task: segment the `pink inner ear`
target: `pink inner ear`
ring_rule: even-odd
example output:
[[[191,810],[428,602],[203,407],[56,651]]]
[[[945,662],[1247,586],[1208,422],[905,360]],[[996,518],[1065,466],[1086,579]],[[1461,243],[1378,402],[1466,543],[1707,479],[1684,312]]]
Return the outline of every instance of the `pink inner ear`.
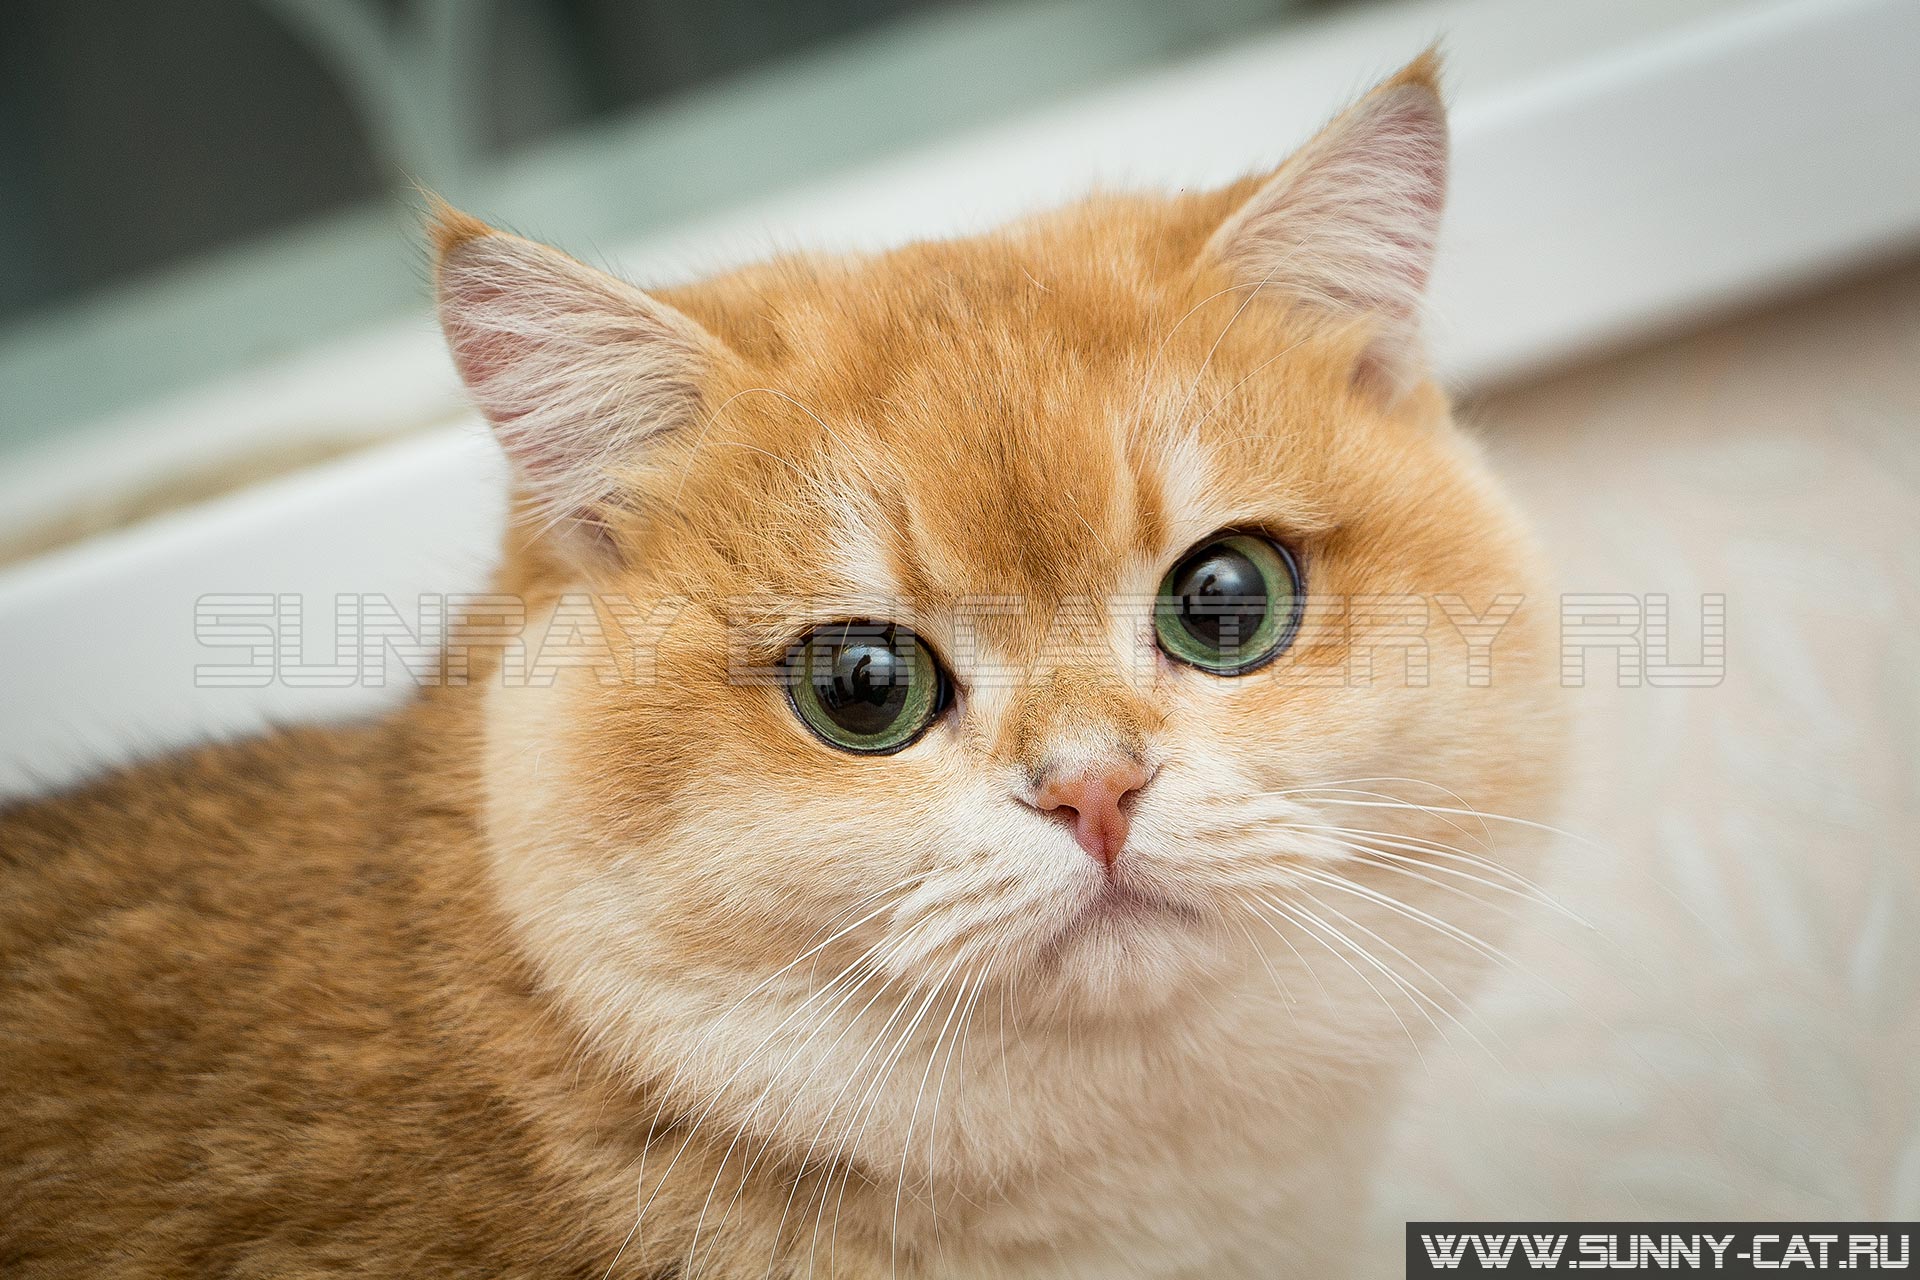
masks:
[[[502,374],[515,359],[516,335],[473,322],[472,317],[501,312],[508,290],[498,282],[489,281],[472,269],[463,269],[458,259],[470,250],[471,242],[453,249],[442,263],[439,284],[441,317],[450,350],[461,378],[487,408],[480,388]]]
[[[1447,144],[1443,107],[1429,82],[1390,83],[1341,116],[1282,168],[1215,235],[1209,250],[1245,283],[1254,283],[1336,315],[1369,316],[1377,323],[1376,338],[1355,374],[1363,382],[1402,387],[1416,366],[1419,301],[1430,275],[1445,192]]]
[[[501,284],[487,280],[472,271],[461,271],[450,261],[444,265],[441,283],[445,333],[458,371],[492,425],[503,450],[522,475],[536,487],[545,479],[558,479],[567,471],[570,459],[562,440],[544,438],[542,433],[520,426],[532,407],[514,404],[508,397],[489,395],[486,389],[528,354],[526,337],[502,328],[490,328],[469,318],[498,313],[509,290]]]
[[[1376,310],[1396,317],[1412,315],[1430,274],[1446,177],[1445,133],[1437,102],[1426,89],[1409,87],[1387,91],[1384,101],[1361,106],[1362,114],[1330,140],[1330,154],[1311,158],[1308,169],[1267,216],[1303,224],[1286,231],[1295,272],[1328,299],[1355,310]]]
[[[1378,122],[1379,146],[1389,154],[1384,159],[1402,172],[1404,180],[1381,194],[1400,199],[1402,208],[1384,210],[1377,220],[1381,233],[1400,251],[1391,260],[1404,265],[1407,290],[1402,297],[1422,292],[1431,273],[1432,259],[1445,194],[1447,155],[1444,123],[1437,114],[1437,104],[1424,91],[1403,91]]]
[[[698,402],[700,378],[715,345],[695,323],[636,288],[555,251],[512,236],[482,232],[444,249],[438,281],[440,316],[455,365],[514,467],[525,503],[544,520],[572,525],[588,521],[610,495],[611,475],[643,454],[652,438],[685,422]]]

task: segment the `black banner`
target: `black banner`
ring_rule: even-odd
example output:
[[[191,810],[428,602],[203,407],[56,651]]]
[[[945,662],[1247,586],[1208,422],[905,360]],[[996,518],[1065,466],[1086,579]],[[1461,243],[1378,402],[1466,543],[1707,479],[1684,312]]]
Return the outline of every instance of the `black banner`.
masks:
[[[1602,1271],[1661,1274],[1711,1274],[1728,1277],[1771,1277],[1781,1274],[1828,1275],[1913,1271],[1920,1224],[1855,1222],[1413,1222],[1406,1225],[1406,1277],[1410,1280],[1440,1280],[1445,1277],[1518,1276]]]

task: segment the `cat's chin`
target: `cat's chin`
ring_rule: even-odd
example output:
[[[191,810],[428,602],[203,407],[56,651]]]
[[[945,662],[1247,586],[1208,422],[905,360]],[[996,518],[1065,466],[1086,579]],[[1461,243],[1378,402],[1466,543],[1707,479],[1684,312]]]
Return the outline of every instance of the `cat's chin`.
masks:
[[[1030,980],[1045,998],[1082,1017],[1089,1013],[1135,1017],[1155,1011],[1204,987],[1225,962],[1225,951],[1208,920],[1193,907],[1136,887],[1109,882],[1069,911],[1031,966]]]
[[[1079,935],[1110,933],[1123,941],[1143,931],[1174,926],[1199,927],[1202,922],[1193,908],[1155,893],[1115,880],[1108,880],[1098,887],[1072,912],[1059,931],[1058,938],[1066,942]]]

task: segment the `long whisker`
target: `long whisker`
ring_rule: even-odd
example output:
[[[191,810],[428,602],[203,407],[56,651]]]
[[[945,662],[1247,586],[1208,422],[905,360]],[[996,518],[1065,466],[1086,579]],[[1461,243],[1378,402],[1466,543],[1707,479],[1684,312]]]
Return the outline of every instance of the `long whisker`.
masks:
[[[1440,879],[1425,873],[1421,868],[1443,875],[1450,875],[1467,882],[1481,884],[1497,892],[1528,902],[1539,901],[1531,895],[1498,882],[1489,881],[1453,867],[1431,863],[1407,855],[1376,849],[1364,844],[1341,842],[1353,854],[1360,865],[1423,883],[1492,911],[1509,921],[1518,918],[1518,912],[1506,904],[1489,901],[1461,884]]]
[[[837,1230],[846,1192],[853,1172],[852,1161],[842,1157],[856,1148],[878,1104],[879,1097],[914,1033],[961,961],[962,956],[957,954],[937,980],[928,986],[925,996],[902,1028],[891,1047],[876,1066],[873,1082],[857,1100],[841,1136],[827,1159],[828,1166],[840,1165],[842,1172],[829,1255],[829,1266],[833,1265],[837,1250]],[[832,1192],[833,1179],[830,1175],[823,1183],[821,1199],[809,1247],[809,1276],[812,1271],[827,1198]],[[874,1048],[886,1037],[886,1026],[875,1037]],[[857,1077],[859,1065],[849,1077]]]
[[[1405,776],[1379,775],[1373,776],[1330,780],[1316,785],[1292,788],[1276,793],[1282,795],[1305,795],[1319,793],[1357,795],[1393,801],[1413,803],[1402,796],[1363,788],[1384,784],[1426,788],[1446,798],[1454,807],[1472,811],[1474,816],[1481,819],[1479,823],[1481,838],[1490,836],[1483,814],[1457,791],[1440,783]],[[1448,824],[1468,835],[1464,827],[1448,818]]]
[[[1592,839],[1553,825],[1516,816],[1489,812],[1475,809],[1424,805],[1401,801],[1376,801],[1333,798],[1317,801],[1321,804],[1411,810],[1437,815],[1450,814],[1525,827],[1588,846],[1592,850],[1604,852],[1605,847]]]
[[[1515,967],[1514,963],[1505,952],[1455,924],[1379,891],[1357,883],[1342,876],[1324,873],[1308,867],[1293,867],[1289,871],[1300,878],[1341,890],[1375,903],[1407,918],[1426,925],[1476,951],[1504,967]]]
[[[890,1257],[892,1269],[897,1275],[899,1214],[903,1198],[914,1133],[921,1104],[943,1041],[947,1038],[948,1031],[962,1015],[963,1001],[961,994],[956,994],[953,1005],[933,1042],[909,1118],[909,1122],[902,1144],[900,1175],[897,1182],[890,1239]],[[974,986],[975,974],[971,970],[961,979],[960,992],[965,995],[964,1008],[970,1009],[977,990]],[[941,1084],[943,1088],[953,1049],[949,1043],[946,1062],[941,1071]],[[957,1028],[953,1039],[958,1040]],[[936,1110],[939,1095],[936,1091]]]
[[[868,915],[839,930],[826,940],[804,951],[792,961],[764,979],[725,1012],[721,1018],[729,1017],[755,995],[786,973],[868,921],[890,909],[894,903],[890,901]],[[686,1137],[653,1190],[638,1209],[633,1226],[616,1251],[603,1280],[610,1275],[626,1250],[638,1236],[647,1212],[664,1185],[675,1164],[691,1142],[704,1116],[695,1119]],[[651,1135],[658,1131],[667,1106],[677,1089],[684,1063],[678,1064],[666,1088],[662,1088],[660,1101],[656,1106],[648,1140],[644,1143],[638,1161],[639,1170],[636,1176],[636,1193],[646,1185],[645,1176],[646,1165],[654,1145]],[[809,935],[808,941],[833,924],[835,920],[880,898],[888,897],[899,898],[920,878],[915,877],[904,885],[891,888],[861,899],[832,918],[825,924]],[[864,954],[842,971],[843,975],[865,958]],[[795,1011],[795,1015],[805,1008],[804,1004]],[[833,984],[829,983],[825,990],[831,990]],[[772,1034],[777,1034],[780,1028],[776,1028]],[[729,1076],[728,1084],[734,1078]],[[713,1104],[709,1103],[709,1112]],[[738,1075],[738,1068],[734,1074]]]
[[[830,983],[809,995],[792,1010],[747,1054],[743,1056],[730,1074],[713,1092],[708,1102],[692,1120],[683,1139],[641,1209],[629,1238],[637,1235],[640,1225],[681,1159],[697,1137],[702,1126],[725,1097],[728,1089],[755,1061],[759,1053],[795,1019],[805,1013],[815,1001],[831,994],[836,983]],[[859,924],[891,909],[891,901],[859,921],[835,934],[840,937]],[[875,949],[870,948],[842,971],[842,977],[855,966],[875,955]],[[815,947],[780,970],[784,973],[821,948]],[[897,948],[911,934],[911,930],[890,945]],[[642,1151],[642,1167],[650,1146],[650,1142]],[[756,991],[764,988],[770,978],[755,986]],[[893,892],[896,898],[904,895],[904,888]],[[665,1106],[668,1097],[663,1096],[661,1106]]]
[[[971,1031],[980,998],[992,981],[995,956],[990,954],[983,968],[980,981],[964,1015],[958,1045],[958,1052],[962,1073],[966,1071],[967,1054],[971,1041]],[[954,1053],[950,1050],[948,1064],[943,1066],[940,1080],[936,1087],[934,1106],[929,1127],[929,1145],[937,1150],[937,1135],[945,1083]],[[937,1254],[943,1248],[939,1233],[938,1205],[929,1181],[930,1203],[933,1208],[934,1247]]]
[[[1190,430],[1196,432],[1249,381],[1274,363],[1291,354],[1305,344],[1306,339],[1302,338],[1272,354],[1255,366],[1218,397],[1214,401],[1202,415],[1191,424]],[[1231,437],[1221,443],[1237,443],[1244,439],[1253,438],[1259,433],[1250,433],[1245,436]]]
[[[814,1026],[767,1081],[737,1126],[734,1136],[721,1160],[695,1228],[695,1243],[727,1162],[735,1146],[748,1132],[764,1103],[769,1099],[784,1076],[835,1022],[840,1011],[855,999],[869,981],[884,972],[879,966],[895,951],[891,947],[881,954],[867,953],[855,965],[864,965],[865,971],[845,992],[836,1004],[817,1019]],[[758,1163],[772,1150],[780,1124],[800,1101],[796,1093],[768,1128],[768,1136],[745,1164],[734,1192],[715,1229],[716,1233],[723,1228]],[[829,1053],[844,1039],[854,1024],[849,1021],[828,1048]],[[838,985],[855,966],[851,965],[828,985]],[[884,981],[868,1006],[884,994]],[[691,1272],[692,1247],[690,1244],[689,1267]]]
[[[776,1245],[782,1233],[796,1197],[809,1169],[813,1167],[813,1155],[841,1099],[859,1076],[859,1071],[912,999],[914,993],[910,989],[896,1005],[835,1095],[828,1101],[822,1112],[821,1121],[797,1165],[795,1178],[775,1233]],[[885,980],[874,995],[846,1024],[829,1049],[829,1055],[863,1019],[884,994],[891,983]],[[771,1275],[775,1259],[770,1258],[767,1275]]]
[[[1596,925],[1565,905],[1556,897],[1533,885],[1519,888],[1488,879],[1461,868],[1381,847],[1362,840],[1354,849],[1364,860],[1396,873],[1425,882],[1484,904],[1484,900],[1452,883],[1436,880],[1422,872],[1429,872],[1480,885],[1528,903],[1544,905],[1565,919],[1589,929],[1598,929]],[[1435,851],[1427,851],[1430,857],[1442,855]],[[1512,917],[1512,910],[1503,910],[1502,914]]]
[[[1520,975],[1572,1003],[1572,997],[1556,984],[1539,973],[1520,964],[1508,952],[1495,947],[1456,925],[1433,916],[1396,898],[1335,874],[1320,881],[1376,902],[1400,914],[1436,929],[1486,956],[1503,969]],[[1590,928],[1597,928],[1569,914],[1570,918]],[[1325,877],[1328,873],[1316,872],[1315,878]]]
[[[1417,994],[1426,1003],[1439,1011],[1457,1026],[1485,1052],[1500,1061],[1453,1010],[1466,1007],[1465,1003],[1448,985],[1425,966],[1369,927],[1310,892],[1303,891],[1319,908],[1370,938],[1407,964],[1433,985],[1454,1004],[1452,1008],[1442,1004],[1411,981],[1407,982],[1408,989]]]
[[[1274,274],[1270,273],[1268,277],[1252,287],[1217,336],[1190,382],[1180,408],[1175,415],[1175,420],[1184,419],[1199,386],[1219,349],[1244,312],[1254,303],[1260,292],[1272,282]]]
[[[887,1034],[904,1013],[914,994],[910,989],[902,998],[875,1034],[870,1044],[848,1073],[846,1079],[822,1112],[822,1120],[800,1161],[800,1171],[783,1212],[780,1227],[782,1231],[806,1169],[811,1166],[814,1153],[841,1099],[860,1077],[861,1070],[872,1055],[886,1040]],[[837,1151],[824,1162],[829,1171],[822,1184],[822,1209],[832,1183],[831,1169],[838,1157]],[[878,993],[849,1021],[848,1030],[859,1023],[886,988],[884,984]],[[812,1250],[810,1245],[809,1273],[812,1267]],[[928,923],[923,919],[914,929]],[[818,1220],[816,1220],[815,1237],[817,1241]]]
[[[1236,919],[1235,923],[1243,936],[1282,996],[1285,1004],[1297,1022],[1298,1015],[1294,1007],[1298,1003],[1298,999],[1267,957],[1265,949],[1259,945],[1244,921]],[[1296,950],[1295,955],[1300,959],[1303,968],[1308,968],[1303,957],[1299,957]]]
[[[808,942],[843,916],[875,902],[880,904],[874,910],[836,931],[822,942],[808,947],[793,959],[759,981],[726,1010],[708,1021],[710,1026],[717,1026],[730,1018],[762,992],[792,970],[819,954],[855,930],[894,909],[902,898],[925,877],[923,873],[857,901],[810,934]],[[681,1079],[678,1065],[666,1091],[670,1094]]]
[[[1534,881],[1490,859],[1416,837],[1401,837],[1385,832],[1311,823],[1274,823],[1275,827],[1331,836],[1339,844],[1369,859],[1380,859],[1388,868],[1462,895],[1465,891],[1409,869],[1414,867],[1459,878],[1525,901],[1544,905],[1573,922],[1589,928],[1595,927]],[[1446,863],[1458,862],[1501,876],[1502,880],[1494,880]],[[1464,894],[1477,902],[1483,900],[1469,894]]]
[[[696,1221],[688,1249],[687,1269],[690,1273],[705,1220],[723,1175],[736,1147],[749,1130],[761,1106],[772,1093],[787,1069],[793,1065],[829,1023],[834,1013],[852,999],[875,971],[870,968],[842,996],[839,1004],[819,1019],[762,1088],[733,1130],[732,1137],[716,1166],[713,1180]],[[835,991],[842,981],[874,955],[871,948],[800,1007],[802,1011],[815,997]],[[690,1128],[681,1148],[682,1152],[692,1143],[705,1117],[704,1112]],[[709,1111],[725,1093],[724,1085],[709,1105]],[[742,1188],[753,1167],[750,1163],[741,1175]],[[670,1162],[668,1169],[662,1176],[662,1184],[674,1165]],[[757,1048],[745,1063],[759,1057]],[[764,1048],[771,1039],[770,1035],[759,1048]]]
[[[1290,913],[1303,924],[1310,923],[1331,935],[1343,944],[1355,955],[1384,977],[1397,989],[1412,997],[1413,1007],[1425,1018],[1436,1033],[1444,1035],[1428,1008],[1434,1001],[1408,979],[1388,966],[1346,934],[1332,925],[1322,917],[1296,900],[1289,899],[1284,903],[1271,898],[1264,898],[1268,905]]]
[[[1418,1041],[1391,1000],[1343,953],[1334,947],[1303,921],[1280,904],[1257,894],[1254,899],[1297,925],[1350,970],[1373,992],[1401,1028],[1424,1070],[1428,1069]],[[1266,912],[1255,909],[1250,904],[1252,915],[1266,925],[1292,949],[1292,944]]]

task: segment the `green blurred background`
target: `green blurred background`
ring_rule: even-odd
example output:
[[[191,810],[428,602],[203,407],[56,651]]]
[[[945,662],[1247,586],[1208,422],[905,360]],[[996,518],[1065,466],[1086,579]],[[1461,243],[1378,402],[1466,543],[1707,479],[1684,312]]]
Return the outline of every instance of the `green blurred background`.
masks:
[[[8,0],[0,6],[0,452],[52,441],[67,429],[422,306],[426,295],[412,187],[417,182],[516,228],[576,247],[612,245],[1122,77],[1272,24],[1307,6],[1296,0],[1030,0],[182,0]]]

